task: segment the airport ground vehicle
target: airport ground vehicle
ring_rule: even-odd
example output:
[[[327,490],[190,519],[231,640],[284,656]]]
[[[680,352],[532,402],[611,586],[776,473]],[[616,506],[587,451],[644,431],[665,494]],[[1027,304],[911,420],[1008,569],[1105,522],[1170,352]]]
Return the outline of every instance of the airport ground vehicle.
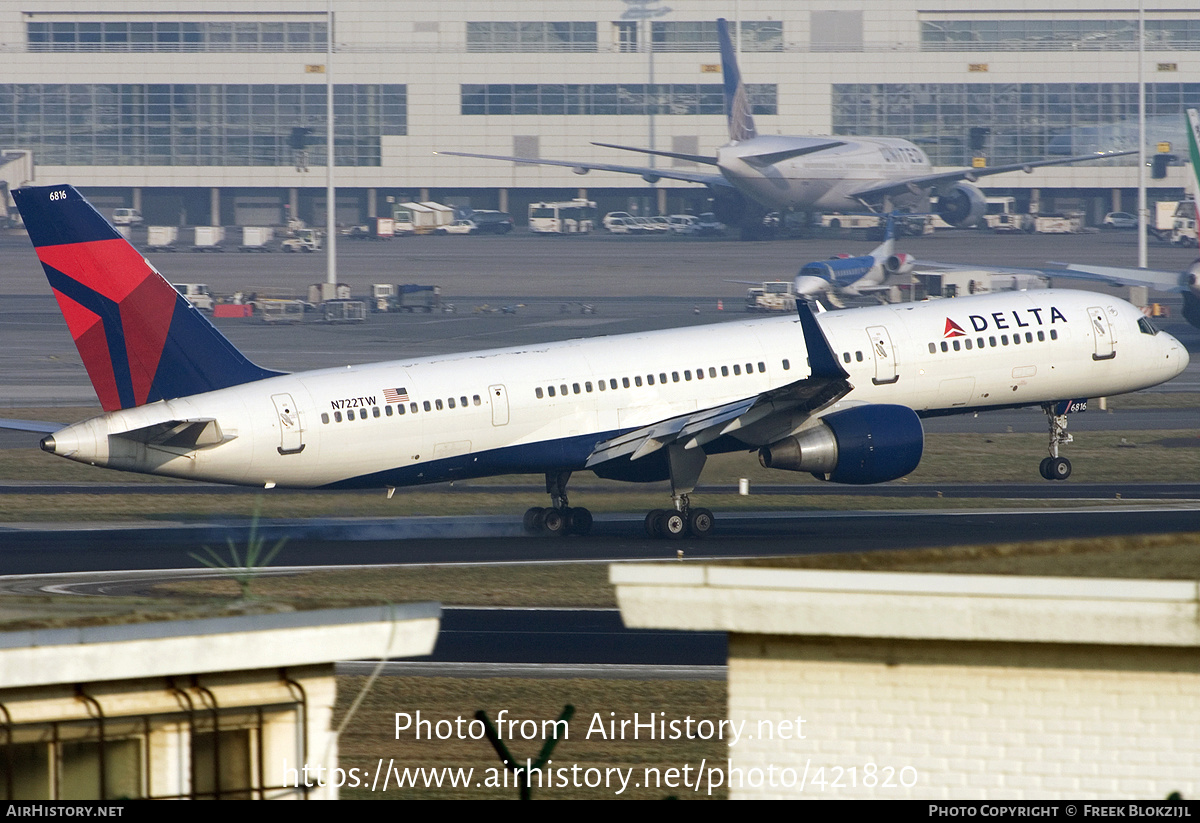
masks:
[[[1027,233],[1033,230],[1034,215],[1017,212],[1016,199],[1010,196],[986,197],[986,212],[982,219],[982,224],[995,232],[1014,232]]]
[[[321,233],[315,229],[302,228],[293,230],[291,234],[281,242],[281,249],[286,252],[313,252],[321,250]]]
[[[1136,229],[1138,222],[1137,216],[1124,212],[1109,212],[1103,219],[1101,224],[1102,228],[1115,229]]]
[[[447,225],[439,227],[436,231],[436,233],[447,235],[468,235],[478,232],[478,225],[471,219],[458,219]]]
[[[754,286],[748,289],[745,304],[746,312],[793,312],[796,308],[796,297],[793,281],[766,281],[760,286]]]
[[[131,226],[142,225],[143,219],[140,210],[132,208],[116,208],[113,214],[113,224],[119,226]]]
[[[485,234],[509,234],[513,229],[513,219],[509,213],[495,210],[473,210],[468,218],[476,224],[476,233]]]
[[[208,285],[197,283],[173,283],[173,288],[191,304],[201,311],[211,312],[215,302],[210,292]]]
[[[224,252],[225,228],[220,226],[195,226],[194,231],[194,241],[191,251],[198,252]]]
[[[274,229],[270,227],[261,227],[247,226],[242,228],[242,241],[238,251],[247,252],[272,252],[273,248]]]
[[[540,234],[563,234],[590,233],[594,227],[596,213],[595,202],[583,199],[576,199],[571,201],[530,203],[529,208],[529,232]]]
[[[147,250],[154,252],[177,251],[175,244],[178,238],[178,227],[172,226],[149,226],[147,233]]]
[[[624,221],[632,217],[631,213],[624,211],[614,211],[606,214],[603,219],[603,227],[607,230],[612,231],[612,225],[618,221],[620,225],[626,225]]]
[[[439,287],[430,285],[406,284],[373,284],[372,289],[372,311],[387,312],[418,312],[431,313],[441,308],[441,296]]]
[[[349,239],[388,240],[393,239],[396,233],[394,219],[389,217],[373,217],[367,223],[353,226],[343,232]]]
[[[435,210],[424,204],[411,202],[405,202],[393,205],[392,217],[394,222],[394,233],[398,235],[413,234],[432,234],[441,223],[439,215]]]
[[[698,229],[699,218],[694,215],[680,214],[682,215],[670,215],[668,218],[671,233],[682,235],[689,235],[697,233]]]
[[[715,214],[711,212],[707,212],[699,215],[695,228],[695,234],[702,236],[715,236],[723,234],[726,229],[726,225],[716,218]]]
[[[815,315],[807,303],[797,304],[797,315],[481,351],[287,374],[258,366],[236,349],[70,186],[19,189],[14,193],[40,261],[56,294],[105,413],[73,425],[6,421],[45,434],[42,450],[82,463],[146,473],[270,488],[383,488],[535,471],[544,475],[552,506],[529,508],[523,522],[531,530],[560,534],[590,530],[591,514],[568,503],[567,484],[575,471],[631,482],[670,480],[672,507],[647,513],[646,531],[660,537],[704,536],[714,527],[714,513],[690,502],[709,454],[756,451],[763,467],[814,474],[824,481],[854,484],[886,482],[914,471],[925,447],[920,416],[1039,405],[1047,416],[1050,437],[1040,471],[1046,479],[1066,479],[1072,467],[1058,449],[1070,441],[1065,420],[1081,398],[1135,391],[1171,379],[1188,366],[1186,349],[1125,301],[1097,293],[1061,290],[1004,293]],[[148,333],[111,339],[94,333],[127,316]]]

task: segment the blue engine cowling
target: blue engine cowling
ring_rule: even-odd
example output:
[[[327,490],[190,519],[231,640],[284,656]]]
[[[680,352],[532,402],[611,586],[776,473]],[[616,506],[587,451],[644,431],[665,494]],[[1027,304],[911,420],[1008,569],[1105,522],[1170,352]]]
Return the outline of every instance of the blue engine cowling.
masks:
[[[809,471],[819,479],[848,484],[869,484],[889,481],[907,475],[918,466],[923,450],[923,428],[917,414],[907,406],[876,404],[851,408],[822,417],[819,425],[764,447],[758,452],[763,467],[795,471]]]

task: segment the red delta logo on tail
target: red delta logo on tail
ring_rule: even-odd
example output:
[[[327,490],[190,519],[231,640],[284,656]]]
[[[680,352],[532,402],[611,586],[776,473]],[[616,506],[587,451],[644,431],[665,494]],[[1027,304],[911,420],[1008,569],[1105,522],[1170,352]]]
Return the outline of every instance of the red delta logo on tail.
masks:
[[[123,239],[96,241],[38,248],[38,256],[49,274],[51,269],[61,277],[50,277],[54,293],[103,408],[108,411],[147,403],[169,331],[178,296],[174,289]],[[122,277],[114,278],[112,272],[122,272]]]
[[[966,336],[966,333],[961,326],[960,326],[951,319],[947,318],[943,338],[951,338],[955,337]]]
[[[113,411],[224,388],[279,375],[253,364],[167,282],[118,231],[71,186],[17,188],[11,192],[104,411]]]

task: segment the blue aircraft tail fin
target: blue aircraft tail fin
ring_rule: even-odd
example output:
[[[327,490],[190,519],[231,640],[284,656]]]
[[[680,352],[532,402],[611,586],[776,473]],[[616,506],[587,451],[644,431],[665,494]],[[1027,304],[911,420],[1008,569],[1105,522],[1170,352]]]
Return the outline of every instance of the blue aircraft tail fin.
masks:
[[[724,82],[724,103],[728,126],[730,141],[739,142],[756,137],[757,133],[747,91],[742,81],[727,20],[720,18],[717,22],[717,26]]]

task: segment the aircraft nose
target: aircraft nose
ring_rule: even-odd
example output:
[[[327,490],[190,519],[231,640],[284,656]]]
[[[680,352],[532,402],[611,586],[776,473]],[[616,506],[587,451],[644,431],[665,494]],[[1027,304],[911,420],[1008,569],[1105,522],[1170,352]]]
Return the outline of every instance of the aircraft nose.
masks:
[[[794,286],[795,292],[800,295],[815,295],[820,294],[828,290],[829,282],[819,277],[808,275],[803,275],[795,277]]]
[[[1159,333],[1166,338],[1166,359],[1169,365],[1173,377],[1178,375],[1186,369],[1190,362],[1190,356],[1185,346],[1171,335],[1164,333]]]

